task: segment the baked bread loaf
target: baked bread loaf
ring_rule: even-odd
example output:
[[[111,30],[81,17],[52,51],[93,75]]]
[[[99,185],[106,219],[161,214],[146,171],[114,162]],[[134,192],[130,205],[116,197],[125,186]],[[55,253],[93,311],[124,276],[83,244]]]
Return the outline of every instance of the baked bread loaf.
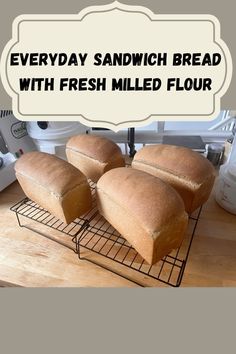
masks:
[[[188,216],[184,209],[184,203],[176,191],[170,186],[159,179],[147,173],[130,168],[116,168],[104,174],[99,180],[97,184],[97,199],[98,209],[100,213],[136,250],[149,264],[153,264],[160,260],[161,258],[180,246],[184,236],[188,221]]]
[[[91,191],[86,178],[79,170],[65,161],[53,155],[41,152],[30,152],[21,156],[15,165],[16,176],[26,196],[48,211],[63,222],[68,224],[78,217],[91,209],[92,203]]]
[[[106,138],[94,135],[84,134],[82,135],[74,136],[67,142],[66,149],[66,153],[68,161],[84,173],[86,176],[88,178],[95,182],[107,171],[114,168],[119,167],[125,166],[125,162],[120,149],[114,142]]]
[[[149,173],[160,178],[171,185],[181,196],[184,202],[186,211],[190,214],[200,206],[207,201],[211,192],[215,178],[215,171],[213,165],[203,156],[196,152],[195,152],[188,148],[171,145],[161,145],[151,145],[141,148],[135,155],[132,163],[132,167]]]

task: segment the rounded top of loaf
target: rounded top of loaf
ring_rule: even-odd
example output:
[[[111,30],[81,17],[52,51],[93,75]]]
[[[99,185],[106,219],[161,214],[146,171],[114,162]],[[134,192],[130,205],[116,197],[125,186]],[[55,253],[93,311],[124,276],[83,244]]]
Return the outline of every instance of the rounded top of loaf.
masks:
[[[201,184],[206,178],[210,176],[215,175],[215,171],[213,165],[205,157],[194,151],[189,148],[171,145],[160,144],[158,145],[149,145],[142,148],[138,151],[134,157],[132,165],[135,167],[135,163],[138,162],[151,165],[154,167],[164,170],[193,183]]]
[[[121,151],[118,145],[114,142],[104,137],[96,135],[85,134],[81,134],[73,137],[69,139],[65,148],[70,149],[85,155],[93,159],[97,160],[101,162],[107,162],[113,158],[117,154],[121,155]]]
[[[87,180],[83,173],[66,161],[54,155],[42,152],[35,151],[23,154],[16,162],[15,167],[16,174],[27,178],[37,185],[37,184],[42,186],[48,189],[52,193],[59,196],[62,196],[77,186],[83,183],[87,182]]]
[[[131,168],[121,167],[106,172],[99,180],[97,184],[98,193],[104,193],[115,203],[127,210],[127,214],[130,214],[140,222],[144,229],[147,229],[153,233],[162,228],[172,219],[180,217],[186,217],[186,215],[183,201],[179,195],[172,187],[161,180],[145,172]]]

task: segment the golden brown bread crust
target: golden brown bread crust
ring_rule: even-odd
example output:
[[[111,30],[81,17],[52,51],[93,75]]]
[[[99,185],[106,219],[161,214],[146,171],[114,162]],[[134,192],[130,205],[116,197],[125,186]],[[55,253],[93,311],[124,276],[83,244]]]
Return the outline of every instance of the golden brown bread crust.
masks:
[[[49,191],[57,195],[61,196],[78,185],[86,181],[86,178],[83,173],[73,166],[67,162],[61,159],[54,155],[36,151],[22,155],[15,165],[15,172],[35,181],[39,184],[47,187]]]
[[[16,176],[27,197],[28,197],[66,223],[69,223],[89,210],[92,206],[92,201],[91,192],[86,177],[77,169],[65,161],[53,155],[40,152],[32,152],[22,155],[15,165]]]
[[[83,172],[86,176],[88,178],[95,182],[107,171],[114,168],[119,167],[125,166],[125,162],[120,149],[114,142],[106,138],[94,135],[83,134],[76,136],[72,137],[68,142],[66,148],[66,153],[68,161]]]
[[[159,144],[160,145],[149,145],[142,148],[138,151],[134,157],[134,162],[139,161],[148,164],[166,171],[188,181],[193,182],[193,184],[202,184],[207,176],[214,174],[214,170],[213,166],[205,157],[194,151],[188,148],[179,146]]]
[[[185,204],[186,212],[191,213],[204,203],[209,198],[215,179],[215,171],[213,166],[206,158],[190,149],[183,147],[168,145],[152,145],[144,147],[137,152],[133,160],[132,165],[133,168],[147,172],[155,176],[160,178],[171,185],[181,196]]]
[[[162,181],[144,172],[129,168],[117,168],[104,174],[97,183],[97,199],[99,211],[131,244],[149,264],[155,263],[174,249],[179,247],[183,239],[188,220],[187,215],[184,210],[184,205],[182,200],[178,194],[173,188]]]
[[[66,148],[78,152],[102,163],[106,163],[112,160],[117,154],[121,155],[121,151],[118,145],[117,145],[112,141],[104,137],[99,136],[95,135],[86,134],[83,134],[71,137],[67,143]]]

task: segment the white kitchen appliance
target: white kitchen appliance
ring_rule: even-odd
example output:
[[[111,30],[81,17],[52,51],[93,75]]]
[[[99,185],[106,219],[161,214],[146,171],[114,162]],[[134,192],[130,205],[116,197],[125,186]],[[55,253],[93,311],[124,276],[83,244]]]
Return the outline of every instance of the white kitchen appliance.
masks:
[[[215,190],[215,198],[218,204],[223,208],[233,214],[236,214],[236,129],[235,124],[232,130],[233,135],[232,138],[233,140],[230,153],[228,158],[225,164],[223,164],[220,168]],[[236,112],[232,110],[234,118],[236,116]]]
[[[236,163],[228,163],[221,166],[220,169],[215,191],[215,198],[218,204],[226,210],[232,213],[232,214],[236,214]]]
[[[12,111],[0,110],[0,192],[4,189],[9,185],[16,180],[14,168],[14,165],[17,159],[24,153],[30,151],[35,150],[36,148],[32,140],[28,135],[26,129],[26,124],[18,120],[13,116]]]
[[[234,164],[236,164],[236,125],[233,129],[233,140],[231,149],[228,160],[227,159],[227,163]]]
[[[34,121],[36,122],[27,122],[27,130],[29,135],[33,140],[36,146],[39,151],[45,152],[57,155],[61,158],[66,159],[65,148],[66,144],[70,137],[79,134],[83,134],[88,132],[89,128],[85,126],[78,122],[52,122],[48,121],[40,122]]]

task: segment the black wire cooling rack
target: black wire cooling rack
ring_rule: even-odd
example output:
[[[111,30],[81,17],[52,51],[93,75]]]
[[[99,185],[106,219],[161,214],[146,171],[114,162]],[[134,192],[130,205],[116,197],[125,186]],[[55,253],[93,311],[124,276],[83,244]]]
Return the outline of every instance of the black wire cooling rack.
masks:
[[[150,266],[122,236],[99,214],[96,205],[96,185],[90,181],[93,197],[93,206],[89,213],[86,214],[67,225],[62,222],[27,197],[10,208],[16,215],[20,227],[24,227],[60,244],[73,250],[78,256],[80,260],[86,260],[106,269],[141,286],[157,286],[161,282],[174,287],[180,286],[183,276],[195,232],[201,211],[200,207],[189,219],[189,223],[186,235],[179,249],[166,256],[154,265]]]

